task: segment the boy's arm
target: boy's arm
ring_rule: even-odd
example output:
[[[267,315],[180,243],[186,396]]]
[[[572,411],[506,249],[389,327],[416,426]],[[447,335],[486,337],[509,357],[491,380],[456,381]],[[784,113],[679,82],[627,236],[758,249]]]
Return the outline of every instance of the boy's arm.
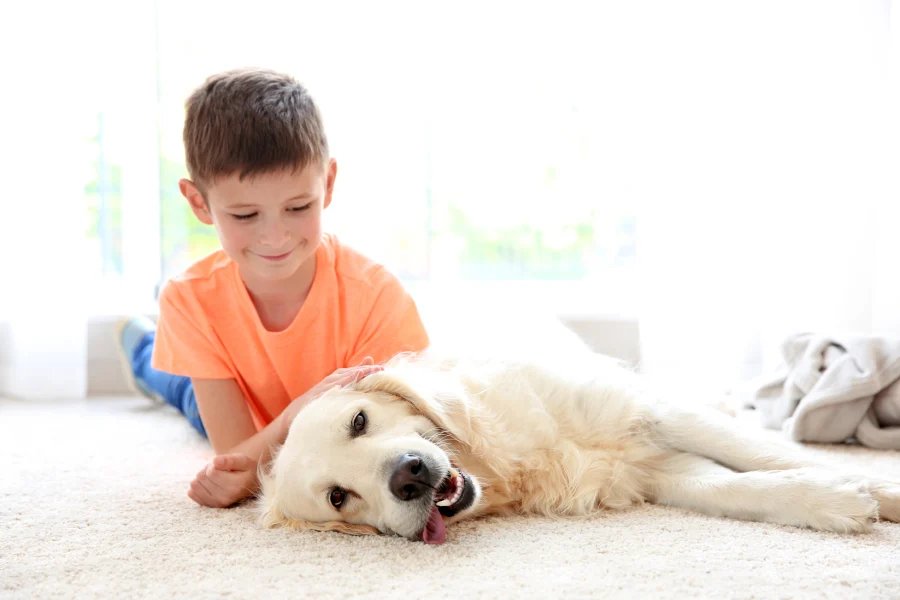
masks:
[[[217,454],[225,453],[256,434],[256,429],[242,392],[236,381],[232,379],[201,379],[193,378],[192,382],[200,415],[210,443]]]
[[[268,449],[278,443],[273,434],[275,428],[269,427],[257,432],[242,392],[234,379],[203,379],[193,378],[192,382],[201,419],[210,442],[217,455],[196,475],[189,488],[188,496],[197,503],[206,506],[219,508],[229,506],[254,493],[258,486],[257,465],[268,457]]]

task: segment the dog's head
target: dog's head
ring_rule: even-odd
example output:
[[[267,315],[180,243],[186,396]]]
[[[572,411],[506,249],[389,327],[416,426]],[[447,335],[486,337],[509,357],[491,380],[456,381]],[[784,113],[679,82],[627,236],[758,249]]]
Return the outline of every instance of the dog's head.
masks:
[[[450,423],[459,421],[460,414],[453,405],[429,390],[416,389],[415,383],[390,370],[369,376],[351,387],[331,389],[302,409],[293,422],[285,442],[266,473],[261,474],[261,499],[262,523],[267,526],[281,525],[359,534],[388,533],[432,543],[442,543],[445,538],[445,524],[471,512],[479,500],[480,487],[476,479],[453,465],[453,454],[456,440]]]

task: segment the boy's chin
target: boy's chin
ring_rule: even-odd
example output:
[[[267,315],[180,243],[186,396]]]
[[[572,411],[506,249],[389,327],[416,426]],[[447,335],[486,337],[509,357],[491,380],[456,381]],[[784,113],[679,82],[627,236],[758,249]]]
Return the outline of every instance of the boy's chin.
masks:
[[[243,278],[261,282],[269,281],[276,282],[302,277],[313,277],[315,270],[315,255],[301,259],[295,251],[292,255],[280,260],[274,261],[254,255],[238,264]]]

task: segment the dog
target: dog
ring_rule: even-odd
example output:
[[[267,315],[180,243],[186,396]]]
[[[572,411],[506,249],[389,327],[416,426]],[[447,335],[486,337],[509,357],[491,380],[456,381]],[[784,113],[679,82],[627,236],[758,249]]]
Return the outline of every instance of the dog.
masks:
[[[636,373],[612,359],[597,357],[586,366],[552,367],[527,361],[475,360],[444,358],[427,353],[396,356],[379,371],[348,387],[331,389],[299,410],[284,443],[261,473],[258,506],[261,524],[360,534],[393,534],[434,544],[445,542],[447,524],[487,514],[583,515],[603,509],[622,509],[645,502],[683,508],[709,515],[846,533],[868,531],[875,519],[900,520],[900,484],[838,474],[808,462],[794,444],[765,439],[738,425],[736,420],[712,409],[665,401]]]

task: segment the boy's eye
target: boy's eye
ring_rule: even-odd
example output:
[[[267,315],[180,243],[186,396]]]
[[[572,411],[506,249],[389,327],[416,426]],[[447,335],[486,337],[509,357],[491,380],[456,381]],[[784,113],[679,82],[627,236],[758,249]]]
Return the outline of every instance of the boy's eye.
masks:
[[[300,212],[304,211],[308,209],[312,206],[311,202],[301,206],[293,207],[289,208],[290,213],[291,212]]]
[[[255,212],[247,214],[232,214],[231,216],[238,220],[247,220],[252,218],[256,216],[258,214]]]

